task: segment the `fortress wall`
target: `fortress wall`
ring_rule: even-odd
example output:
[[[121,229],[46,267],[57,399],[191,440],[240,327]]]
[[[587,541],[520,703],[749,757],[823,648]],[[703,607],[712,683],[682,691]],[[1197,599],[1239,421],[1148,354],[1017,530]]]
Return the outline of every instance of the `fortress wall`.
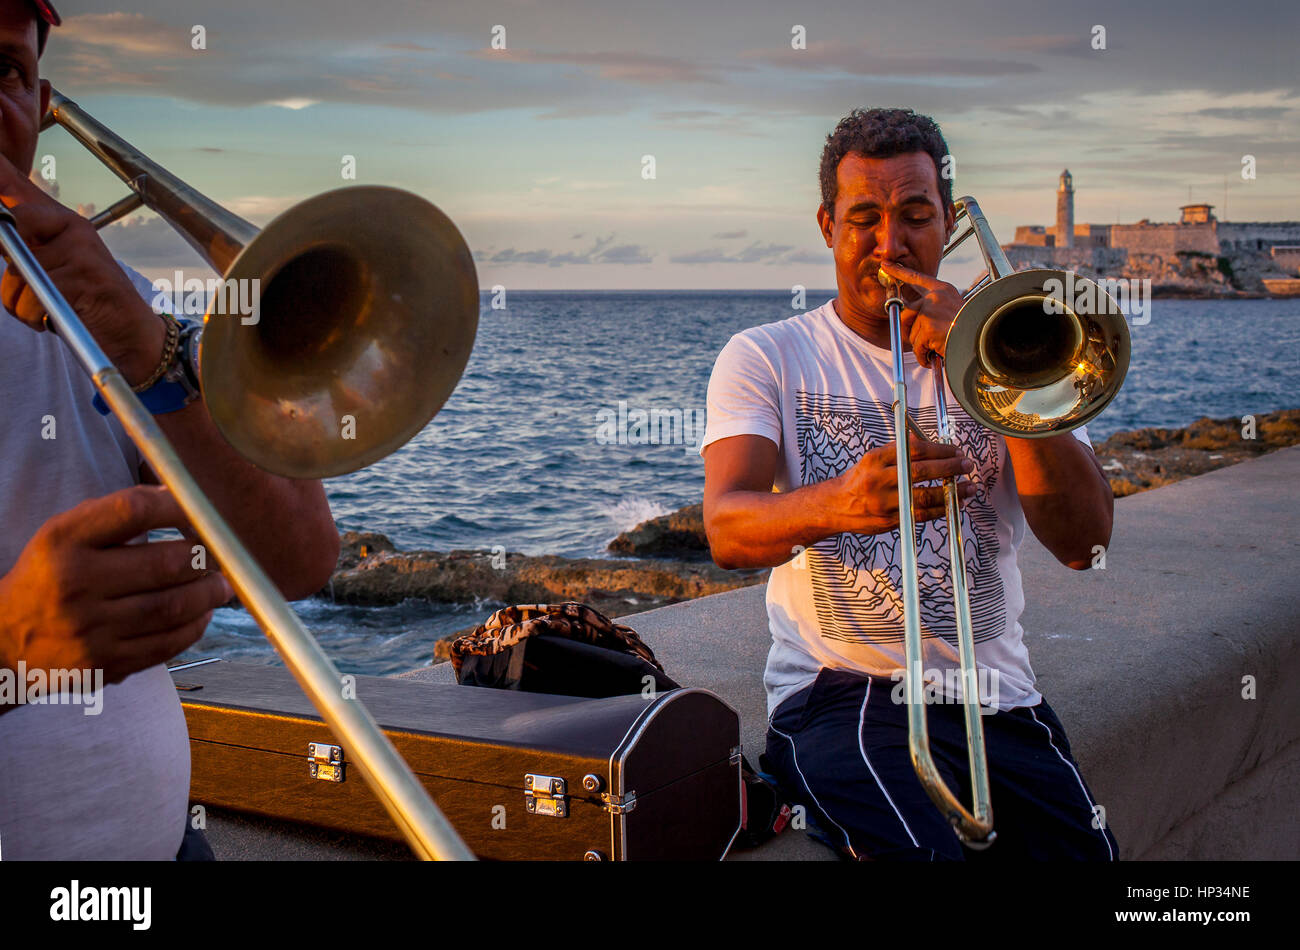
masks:
[[[1217,255],[1220,249],[1215,224],[1183,225],[1168,223],[1145,225],[1114,225],[1111,229],[1111,245],[1116,248],[1122,248],[1135,255],[1156,255],[1162,257],[1170,257],[1179,251],[1188,251]]]
[[[1220,222],[1218,226],[1219,241],[1226,248],[1245,250],[1264,250],[1276,243],[1287,244],[1300,243],[1300,222]]]
[[[1274,247],[1270,257],[1275,267],[1280,270],[1294,275],[1300,271],[1300,248],[1289,249],[1281,251]]]
[[[1098,271],[1114,276],[1114,272],[1125,264],[1126,256],[1123,251],[1102,247],[1077,246],[1073,248],[1037,247],[1026,245],[1007,245],[1002,248],[1011,262],[1018,270],[1037,267],[1071,270],[1087,275]]]

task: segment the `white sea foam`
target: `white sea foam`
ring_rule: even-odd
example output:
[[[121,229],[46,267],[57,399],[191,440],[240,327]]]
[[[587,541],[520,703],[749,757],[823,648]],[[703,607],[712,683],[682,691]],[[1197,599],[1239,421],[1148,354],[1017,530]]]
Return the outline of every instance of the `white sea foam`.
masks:
[[[617,533],[633,528],[645,521],[668,514],[673,510],[665,507],[659,503],[642,497],[626,497],[611,505],[605,507],[603,513],[614,525]]]

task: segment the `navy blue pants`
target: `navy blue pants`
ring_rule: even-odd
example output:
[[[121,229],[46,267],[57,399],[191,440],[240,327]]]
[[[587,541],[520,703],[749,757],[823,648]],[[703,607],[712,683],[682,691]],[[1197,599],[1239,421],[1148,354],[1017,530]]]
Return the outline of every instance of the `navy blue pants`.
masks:
[[[966,849],[924,791],[911,764],[908,749],[907,706],[890,698],[896,684],[888,678],[823,668],[814,683],[782,702],[769,723],[764,764],[789,796],[806,807],[811,818],[844,855],[862,859],[907,860],[1117,860],[1118,847],[1072,757],[1064,729],[1047,703],[982,716],[996,840],[985,852]],[[926,706],[932,756],[945,781],[967,808],[971,807],[963,705],[954,703]]]

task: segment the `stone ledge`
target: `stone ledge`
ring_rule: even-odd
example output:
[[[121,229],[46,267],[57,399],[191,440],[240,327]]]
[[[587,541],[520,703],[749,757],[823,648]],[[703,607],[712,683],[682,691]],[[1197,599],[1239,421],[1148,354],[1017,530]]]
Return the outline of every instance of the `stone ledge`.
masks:
[[[1123,858],[1162,854],[1171,836],[1201,834],[1195,853],[1204,859],[1253,853],[1274,855],[1278,840],[1296,842],[1300,823],[1286,796],[1270,794],[1264,777],[1286,761],[1277,757],[1300,737],[1300,692],[1292,685],[1300,674],[1300,592],[1294,578],[1300,559],[1300,511],[1293,490],[1300,477],[1300,447],[1294,447],[1116,502],[1115,528],[1105,570],[1069,571],[1028,535],[1019,555],[1028,605],[1021,619],[1040,689],[1066,725],[1073,751],[1116,834]],[[677,680],[713,689],[741,710],[744,745],[751,759],[764,746],[765,708],[761,677],[769,643],[762,588],[749,588],[626,617]],[[1227,826],[1212,806],[1254,775],[1250,827]],[[1255,676],[1257,699],[1241,699],[1242,676]]]
[[[1300,818],[1290,804],[1300,761],[1300,635],[1300,590],[1294,578],[1300,559],[1300,510],[1293,490],[1300,478],[1300,447],[1294,447],[1117,501],[1115,528],[1105,570],[1069,571],[1028,535],[1019,553],[1028,604],[1021,618],[1040,689],[1059,714],[1070,736],[1073,752],[1117,835],[1123,858],[1300,858]],[[627,617],[678,681],[712,689],[740,711],[743,741],[752,761],[763,747],[766,713],[761,677],[769,643],[762,588],[752,586]],[[209,819],[210,839],[221,858],[327,857],[361,859],[400,856],[401,851],[367,842],[221,813]],[[789,831],[755,852],[735,854],[739,860],[829,859],[830,851]],[[445,664],[402,675],[448,683],[452,671]],[[1242,699],[1242,676],[1255,677],[1255,700]]]

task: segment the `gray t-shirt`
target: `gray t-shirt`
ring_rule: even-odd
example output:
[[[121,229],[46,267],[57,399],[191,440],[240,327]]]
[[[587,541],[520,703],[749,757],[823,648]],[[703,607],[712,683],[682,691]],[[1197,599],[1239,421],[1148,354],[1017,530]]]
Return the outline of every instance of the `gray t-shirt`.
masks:
[[[85,715],[88,707],[75,704],[25,705],[0,716],[0,857],[6,859],[173,859],[180,847],[187,815],[190,766],[186,721],[169,674],[161,664],[103,689],[98,715]],[[93,385],[64,342],[51,333],[37,334],[6,313],[0,313],[0,556],[0,576],[10,571],[25,545],[46,520],[83,502],[139,483],[140,455],[114,416],[103,417],[92,407]],[[146,302],[155,296],[148,279],[125,267]],[[52,420],[55,438],[47,438]]]

